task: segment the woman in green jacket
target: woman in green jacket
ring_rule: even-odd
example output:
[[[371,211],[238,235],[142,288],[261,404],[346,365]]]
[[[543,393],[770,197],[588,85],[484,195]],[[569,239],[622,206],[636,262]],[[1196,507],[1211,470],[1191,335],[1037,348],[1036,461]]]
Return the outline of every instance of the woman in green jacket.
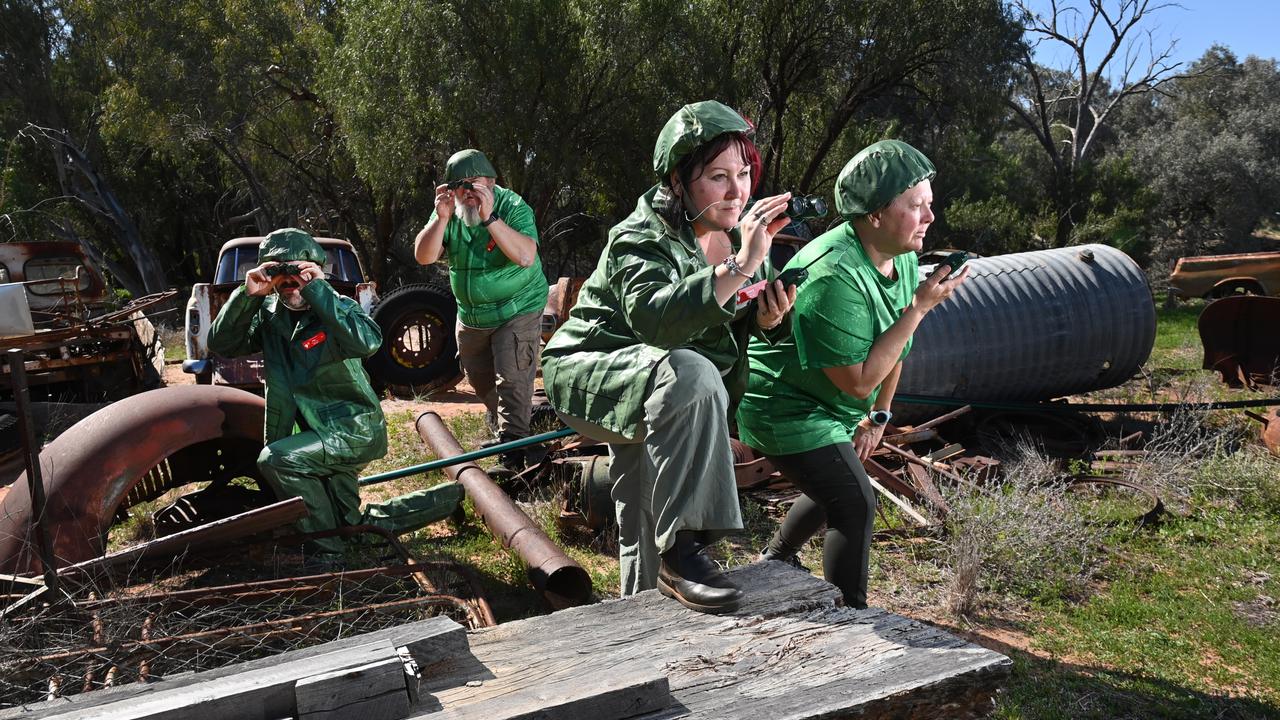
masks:
[[[610,475],[619,528],[621,591],[624,596],[653,587],[696,611],[725,612],[737,608],[742,595],[702,552],[709,543],[742,526],[729,444],[728,413],[745,385],[745,352],[750,334],[772,339],[786,335],[784,321],[794,298],[775,281],[755,300],[738,303],[737,291],[746,284],[767,278],[766,259],[774,234],[784,226],[788,194],[764,198],[747,209],[760,158],[748,135],[752,128],[740,115],[716,101],[687,104],[666,123],[655,146],[654,167],[660,182],[641,197],[632,215],[614,227],[595,271],[582,288],[569,319],[550,340],[542,356],[547,396],[569,425],[585,435],[609,443],[612,459]]]
[[[847,221],[812,241],[788,265],[808,268],[809,276],[797,296],[790,337],[776,344],[753,343],[750,349],[750,381],[737,416],[741,440],[766,454],[804,493],[794,504],[763,554],[765,558],[794,562],[796,552],[825,523],[823,576],[842,590],[847,606],[866,608],[869,553],[876,500],[862,463],[879,444],[912,335],[927,312],[947,298],[966,279],[967,267],[948,280],[949,268],[943,266],[920,284],[916,254],[933,219],[930,180],[936,172],[928,158],[906,143],[891,140],[875,143],[854,156],[839,174],[834,194],[838,210]]]

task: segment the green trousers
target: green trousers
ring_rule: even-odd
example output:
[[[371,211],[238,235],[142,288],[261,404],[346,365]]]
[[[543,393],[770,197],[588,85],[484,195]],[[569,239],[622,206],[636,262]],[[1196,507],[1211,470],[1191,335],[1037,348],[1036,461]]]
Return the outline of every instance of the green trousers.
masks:
[[[708,541],[742,528],[727,421],[728,398],[721,375],[710,361],[692,350],[676,349],[656,366],[648,382],[644,421],[632,440],[588,421],[560,413],[568,425],[585,435],[608,443],[612,457],[610,475],[619,531],[620,593],[625,596],[656,587],[659,554],[671,548],[678,530],[700,530]]]
[[[398,534],[406,533],[447,517],[456,509],[463,497],[462,487],[452,482],[438,485],[367,506],[363,514],[359,511],[360,501],[357,474],[366,464],[345,464],[328,462],[316,431],[303,431],[267,445],[258,457],[258,466],[265,480],[279,499],[302,497],[309,514],[296,523],[296,529],[303,533],[313,533],[352,525],[369,524],[384,528]],[[343,537],[329,537],[312,541],[321,552],[342,553],[346,547]]]

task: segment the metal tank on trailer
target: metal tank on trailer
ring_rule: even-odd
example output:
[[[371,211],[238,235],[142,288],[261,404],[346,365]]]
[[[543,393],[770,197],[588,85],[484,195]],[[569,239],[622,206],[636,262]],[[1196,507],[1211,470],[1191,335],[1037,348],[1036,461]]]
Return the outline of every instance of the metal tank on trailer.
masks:
[[[905,360],[897,394],[945,397],[976,401],[1037,400],[1114,387],[1129,380],[1149,357],[1156,334],[1155,306],[1145,275],[1133,260],[1120,250],[1104,245],[1087,245],[969,260],[969,279],[947,300],[928,314],[917,330],[912,351]],[[939,409],[895,401],[894,416],[905,422],[918,421]]]

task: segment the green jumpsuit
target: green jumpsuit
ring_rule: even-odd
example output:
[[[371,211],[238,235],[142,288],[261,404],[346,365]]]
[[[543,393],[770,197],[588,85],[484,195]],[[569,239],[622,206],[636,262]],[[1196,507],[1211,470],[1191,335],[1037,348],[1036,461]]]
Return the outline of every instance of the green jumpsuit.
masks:
[[[299,531],[309,533],[367,522],[403,532],[409,524],[406,503],[395,500],[369,507],[361,517],[357,473],[368,463],[383,456],[387,450],[386,423],[379,403],[360,361],[378,350],[382,340],[379,328],[355,301],[338,294],[326,280],[316,279],[300,290],[310,308],[297,312],[286,307],[277,295],[258,297],[248,295],[243,285],[235,290],[209,329],[208,349],[227,358],[261,352],[264,358],[266,395],[265,446],[257,461],[263,476],[279,498],[303,497],[309,514],[296,524]],[[263,243],[260,261],[310,261],[324,266],[325,251],[305,232],[290,229],[273,232]],[[314,541],[319,552],[341,553],[345,546],[341,538],[331,537]],[[454,508],[462,497],[459,487],[450,488]]]
[[[752,333],[769,341],[789,334],[789,322],[767,332],[759,329],[754,301],[739,306],[733,297],[723,305],[714,298],[715,266],[709,265],[688,223],[673,227],[662,216],[679,203],[665,186],[657,185],[638,200],[634,213],[613,228],[597,267],[582,288],[569,319],[549,341],[542,355],[545,392],[570,427],[610,444],[612,492],[618,521],[621,593],[627,595],[655,587],[660,553],[672,547],[678,530],[699,530],[714,537],[742,527],[729,440],[728,419],[747,382],[746,349]],[[743,132],[749,127],[737,114],[716,102],[690,104],[661,134],[655,150],[655,169],[663,177],[681,156],[724,132]],[[736,228],[727,233],[735,249],[741,245]],[[765,263],[752,281],[764,279],[770,272]]]

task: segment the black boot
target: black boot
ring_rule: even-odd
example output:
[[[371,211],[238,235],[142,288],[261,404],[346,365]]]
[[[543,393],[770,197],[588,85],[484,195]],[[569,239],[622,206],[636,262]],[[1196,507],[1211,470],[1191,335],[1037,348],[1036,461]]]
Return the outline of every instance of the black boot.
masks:
[[[699,612],[712,613],[732,612],[738,608],[742,597],[742,592],[720,572],[713,561],[704,554],[704,545],[698,541],[698,534],[694,531],[678,531],[673,547],[661,555],[657,584],[660,593],[677,601],[689,608]]]
[[[776,534],[759,556],[759,561],[777,561],[790,565],[806,572],[811,572],[809,568],[803,565],[798,558],[798,551],[787,547]]]

